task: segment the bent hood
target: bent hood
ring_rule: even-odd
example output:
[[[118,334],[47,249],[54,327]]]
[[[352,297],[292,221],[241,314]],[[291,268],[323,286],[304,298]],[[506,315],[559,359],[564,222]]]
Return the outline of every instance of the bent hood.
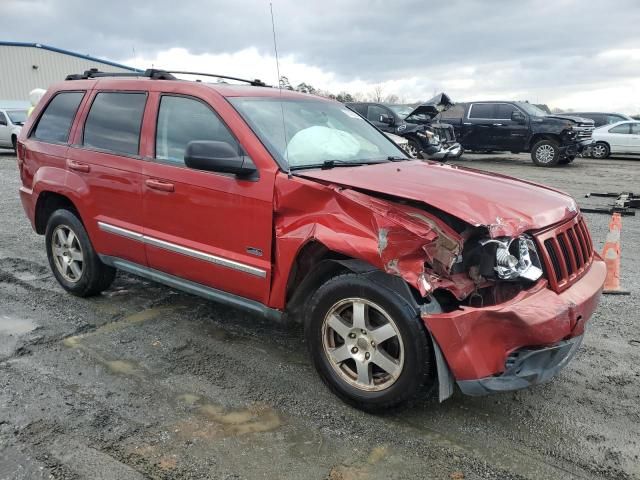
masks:
[[[553,114],[541,118],[550,118],[562,120],[567,120],[572,121],[579,124],[594,124],[593,120],[582,117],[570,115],[558,114]]]
[[[430,119],[435,118],[438,114],[451,108],[454,104],[445,93],[440,93],[431,99],[419,105],[409,114],[405,118],[405,120],[410,121],[411,117],[425,116]]]
[[[420,202],[448,213],[474,226],[486,226],[493,237],[518,235],[526,231],[539,229],[571,219],[577,212],[576,203],[570,196],[547,187],[496,174],[490,174],[470,169],[437,163],[417,161],[393,162],[356,167],[344,167],[322,170],[307,170],[296,172],[300,176],[341,186],[350,187],[374,195],[378,193]]]

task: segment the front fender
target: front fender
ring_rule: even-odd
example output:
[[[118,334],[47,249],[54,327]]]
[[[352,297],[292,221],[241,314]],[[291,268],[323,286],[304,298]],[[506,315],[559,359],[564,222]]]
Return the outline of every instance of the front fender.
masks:
[[[275,237],[275,265],[270,302],[270,306],[281,309],[285,307],[287,283],[296,258],[303,246],[312,241],[320,243],[330,250],[346,257],[361,260],[384,272],[401,278],[424,297],[437,288],[453,289],[457,297],[464,297],[474,289],[473,282],[458,278],[454,281],[450,278],[450,271],[462,248],[461,236],[440,219],[418,208],[399,204],[350,189],[325,184],[298,177],[288,177],[281,174],[276,178],[274,207]]]

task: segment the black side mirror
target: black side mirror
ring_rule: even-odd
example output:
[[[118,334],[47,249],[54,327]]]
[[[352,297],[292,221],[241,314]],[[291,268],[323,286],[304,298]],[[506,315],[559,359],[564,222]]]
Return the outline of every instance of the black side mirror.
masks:
[[[516,110],[514,110],[511,115],[511,120],[518,123],[525,123],[526,119],[525,115],[521,112]]]
[[[389,125],[393,125],[394,121],[392,117],[390,115],[386,114],[382,114],[379,118],[379,122]]]
[[[250,177],[258,172],[255,165],[247,155],[238,155],[238,149],[226,142],[216,141],[190,141],[187,146],[184,157],[185,165],[190,168],[194,169],[217,172],[234,174],[240,177]]]
[[[0,125],[6,126],[7,124],[7,120],[4,118],[0,118]]]

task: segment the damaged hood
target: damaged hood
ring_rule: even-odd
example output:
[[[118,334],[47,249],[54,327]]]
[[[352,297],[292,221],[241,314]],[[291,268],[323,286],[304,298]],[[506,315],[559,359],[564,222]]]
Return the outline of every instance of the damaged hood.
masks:
[[[440,113],[452,107],[454,104],[446,94],[440,93],[431,99],[418,106],[404,118],[408,120],[412,117],[424,116],[430,119],[435,118]]]
[[[356,167],[345,167],[321,170],[317,169],[300,171],[296,174],[306,178],[361,190],[373,196],[377,193],[420,202],[448,213],[474,226],[486,226],[493,237],[518,235],[526,231],[540,229],[572,218],[577,212],[576,203],[571,197],[557,190],[505,176],[437,163],[417,161],[392,162]]]
[[[593,120],[577,116],[560,114],[552,114],[542,118],[549,118],[561,120],[568,120],[580,124],[594,124]]]

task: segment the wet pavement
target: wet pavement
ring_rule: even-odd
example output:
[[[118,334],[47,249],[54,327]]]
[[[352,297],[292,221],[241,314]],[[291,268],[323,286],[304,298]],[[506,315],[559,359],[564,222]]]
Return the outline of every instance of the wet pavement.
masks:
[[[631,297],[605,297],[590,324],[583,346],[574,361],[551,383],[523,391],[480,398],[463,397],[459,392],[443,405],[429,399],[408,410],[380,416],[368,415],[345,405],[325,389],[309,362],[300,327],[274,324],[260,318],[120,273],[112,287],[98,298],[80,299],[64,293],[50,273],[41,237],[32,232],[17,195],[19,180],[14,156],[0,153],[0,479],[171,479],[194,478],[237,479],[323,479],[340,480],[424,478],[447,479],[520,478],[640,478],[640,261],[635,257],[640,243],[640,217],[622,219],[622,280]],[[466,155],[461,165],[503,173],[555,186],[573,194],[580,204],[604,204],[606,199],[581,198],[590,191],[633,191],[640,183],[640,160],[578,160],[566,168],[535,168],[525,156]],[[597,248],[603,247],[609,216],[588,213],[587,218]]]

